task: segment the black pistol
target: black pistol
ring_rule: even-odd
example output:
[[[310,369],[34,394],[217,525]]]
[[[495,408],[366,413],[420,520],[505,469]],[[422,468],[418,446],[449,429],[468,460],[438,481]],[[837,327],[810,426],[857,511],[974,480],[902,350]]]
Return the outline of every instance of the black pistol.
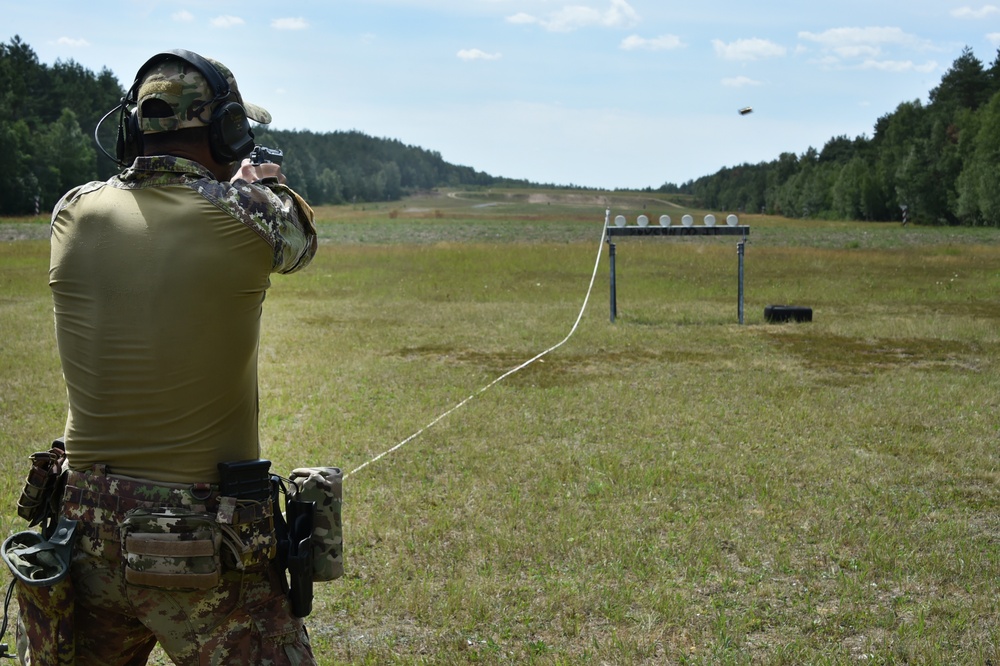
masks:
[[[250,159],[251,165],[260,165],[266,163],[273,163],[281,166],[283,159],[283,154],[282,150],[269,148],[261,145],[256,145],[250,155]]]

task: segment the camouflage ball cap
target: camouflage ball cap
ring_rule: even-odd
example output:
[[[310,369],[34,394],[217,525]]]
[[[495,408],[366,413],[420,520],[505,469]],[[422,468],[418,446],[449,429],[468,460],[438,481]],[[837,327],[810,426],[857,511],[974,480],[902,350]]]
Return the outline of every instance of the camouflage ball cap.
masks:
[[[229,83],[230,93],[225,99],[216,99],[209,83],[195,66],[179,58],[170,58],[151,67],[145,74],[137,93],[137,102],[140,128],[145,133],[164,132],[209,125],[213,109],[226,100],[239,102],[244,108],[249,119],[262,124],[269,124],[272,118],[270,113],[260,106],[244,102],[240,94],[233,74],[226,66],[214,60],[206,58]],[[142,117],[142,104],[153,99],[164,101],[173,111],[173,117]]]

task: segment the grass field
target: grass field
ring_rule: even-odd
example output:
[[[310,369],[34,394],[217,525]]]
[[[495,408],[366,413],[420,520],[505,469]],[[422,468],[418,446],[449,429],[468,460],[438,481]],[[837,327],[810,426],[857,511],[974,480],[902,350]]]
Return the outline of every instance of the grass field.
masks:
[[[320,209],[321,252],[306,272],[275,277],[266,301],[261,361],[261,430],[266,454],[280,472],[304,465],[339,465],[349,473],[424,427],[472,394],[474,398],[386,457],[350,475],[345,484],[346,576],[318,586],[309,628],[320,664],[1000,664],[1000,463],[997,442],[1000,401],[1000,231],[742,217],[752,230],[746,253],[746,325],[737,325],[735,239],[617,239],[618,319],[609,322],[607,249],[600,242],[606,207],[629,216],[684,213],[675,204],[636,195],[537,195],[500,191],[423,197],[401,203]],[[13,509],[29,454],[61,431],[65,407],[51,320],[44,221],[0,221],[0,334],[0,526],[5,534],[24,528]],[[599,250],[598,278],[579,327],[564,345],[482,393],[480,388],[565,338],[580,312]],[[768,303],[812,306],[811,324],[765,324],[762,311]]]

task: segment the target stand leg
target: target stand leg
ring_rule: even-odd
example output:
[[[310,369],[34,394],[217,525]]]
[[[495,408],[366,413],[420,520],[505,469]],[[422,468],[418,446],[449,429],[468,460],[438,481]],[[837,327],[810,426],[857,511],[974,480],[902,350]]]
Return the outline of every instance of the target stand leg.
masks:
[[[616,259],[615,244],[609,241],[610,276],[610,322],[615,323],[617,313],[616,294]]]

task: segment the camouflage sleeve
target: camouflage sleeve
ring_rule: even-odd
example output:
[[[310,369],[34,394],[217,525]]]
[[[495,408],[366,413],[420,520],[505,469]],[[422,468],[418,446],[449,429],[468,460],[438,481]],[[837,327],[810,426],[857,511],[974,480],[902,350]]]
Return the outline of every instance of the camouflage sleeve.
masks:
[[[202,181],[200,188],[201,193],[258,233],[273,249],[272,272],[290,273],[305,267],[312,259],[317,249],[317,238],[312,209],[296,192],[274,180],[266,180],[255,183],[238,180],[232,184],[214,184],[222,186],[221,197],[214,196],[213,188]]]

